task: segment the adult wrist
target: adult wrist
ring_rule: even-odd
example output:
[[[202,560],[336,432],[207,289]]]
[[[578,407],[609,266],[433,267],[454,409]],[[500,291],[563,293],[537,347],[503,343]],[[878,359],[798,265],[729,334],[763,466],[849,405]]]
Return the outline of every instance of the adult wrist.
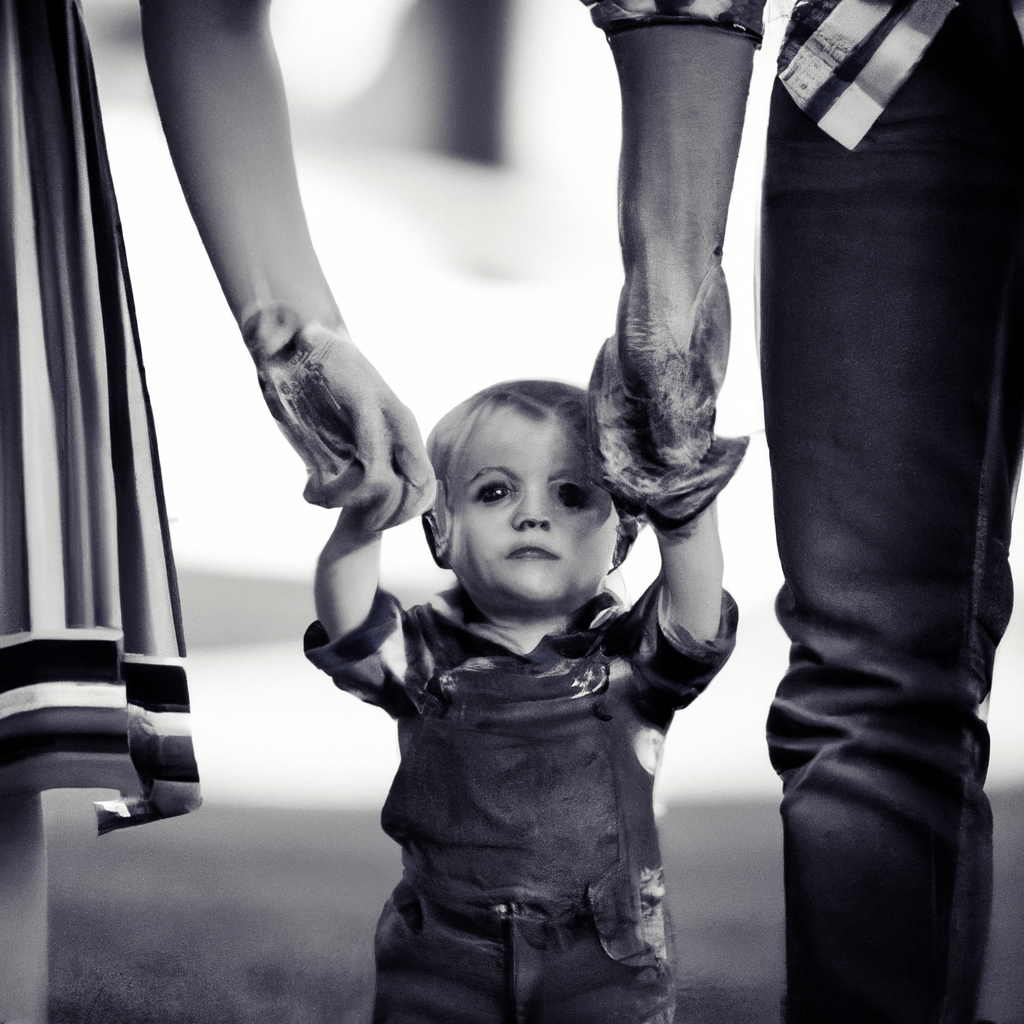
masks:
[[[251,356],[258,367],[287,355],[287,350],[292,347],[296,336],[309,327],[318,327],[340,339],[347,340],[347,333],[339,316],[327,318],[303,317],[293,308],[285,304],[270,304],[256,307],[244,313],[239,321],[243,340]]]

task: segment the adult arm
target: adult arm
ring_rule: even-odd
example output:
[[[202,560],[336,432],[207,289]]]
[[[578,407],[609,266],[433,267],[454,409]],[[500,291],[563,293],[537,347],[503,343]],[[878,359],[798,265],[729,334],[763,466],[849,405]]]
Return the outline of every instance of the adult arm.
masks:
[[[319,504],[374,506],[377,527],[397,523],[423,510],[433,497],[433,478],[414,419],[351,341],[313,248],[297,183],[283,83],[269,29],[269,0],[141,0],[143,37],[153,89],[174,163],[190,208],[225,295],[253,357],[269,407],[311,472],[306,498]]]
[[[738,465],[746,442],[714,437],[715,403],[725,374],[729,343],[729,303],[721,264],[728,207],[734,177],[753,62],[754,36],[696,23],[654,23],[615,31],[609,37],[620,81],[623,123],[619,189],[619,222],[625,278],[618,309],[616,334],[601,351],[591,383],[591,401],[605,485],[625,503],[654,508],[671,520],[688,521],[707,507]]]
[[[633,343],[691,338],[695,305],[702,283],[720,268],[728,208],[736,167],[755,48],[750,36],[698,24],[654,24],[612,33],[609,40],[618,73],[622,102],[622,143],[619,173],[619,224],[625,280],[618,311],[617,330]]]

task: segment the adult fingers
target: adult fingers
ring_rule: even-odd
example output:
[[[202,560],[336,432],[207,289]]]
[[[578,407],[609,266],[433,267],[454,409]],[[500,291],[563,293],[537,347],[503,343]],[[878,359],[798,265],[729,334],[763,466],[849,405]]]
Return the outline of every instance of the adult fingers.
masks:
[[[380,529],[396,525],[420,514],[432,505],[434,494],[434,476],[414,417],[403,405],[396,403],[397,407],[383,412],[390,440],[390,457],[387,467],[380,461],[370,479],[370,485],[379,488],[386,482],[391,488],[386,497],[377,499],[380,503],[378,511],[372,518]]]

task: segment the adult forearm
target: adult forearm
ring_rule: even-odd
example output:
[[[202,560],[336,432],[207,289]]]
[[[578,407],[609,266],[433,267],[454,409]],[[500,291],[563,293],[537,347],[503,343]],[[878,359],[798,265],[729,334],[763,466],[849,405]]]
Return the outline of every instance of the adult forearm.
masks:
[[[659,337],[664,331],[677,336],[689,334],[694,299],[709,270],[720,261],[755,49],[750,39],[738,33],[692,24],[646,26],[616,33],[609,38],[620,81],[623,126],[619,192],[620,233],[625,276],[618,323],[619,334]]]
[[[268,25],[269,0],[142,0],[143,35],[153,88],[174,163],[193,216],[232,311],[244,333],[267,405],[309,470],[306,500],[333,508],[350,504],[375,507],[377,527],[400,522],[422,511],[433,495],[433,478],[415,420],[349,338],[313,248],[298,189],[284,90]]]
[[[143,37],[153,89],[174,163],[193,216],[231,308],[241,326],[259,309],[286,307],[302,322],[316,322],[337,330],[343,324],[311,243],[296,177],[284,89],[268,25],[269,0],[141,0]]]
[[[624,30],[610,36],[622,92],[623,137],[620,170],[620,228],[625,277],[614,337],[601,349],[590,382],[591,411],[604,485],[628,506],[635,505],[678,525],[701,513],[730,478],[745,451],[745,440],[715,438],[715,407],[727,366],[730,324],[728,296],[721,264],[725,227],[752,67],[753,42],[743,35],[695,24],[658,24]]]

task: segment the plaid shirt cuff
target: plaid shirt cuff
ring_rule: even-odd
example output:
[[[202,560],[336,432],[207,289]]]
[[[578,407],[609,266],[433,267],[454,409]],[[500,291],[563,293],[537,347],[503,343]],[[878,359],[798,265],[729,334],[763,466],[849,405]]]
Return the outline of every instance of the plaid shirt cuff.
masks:
[[[763,35],[763,12],[764,0],[582,0],[590,10],[595,25],[608,33],[643,25],[678,23],[702,24],[739,32],[748,36],[759,46]]]

